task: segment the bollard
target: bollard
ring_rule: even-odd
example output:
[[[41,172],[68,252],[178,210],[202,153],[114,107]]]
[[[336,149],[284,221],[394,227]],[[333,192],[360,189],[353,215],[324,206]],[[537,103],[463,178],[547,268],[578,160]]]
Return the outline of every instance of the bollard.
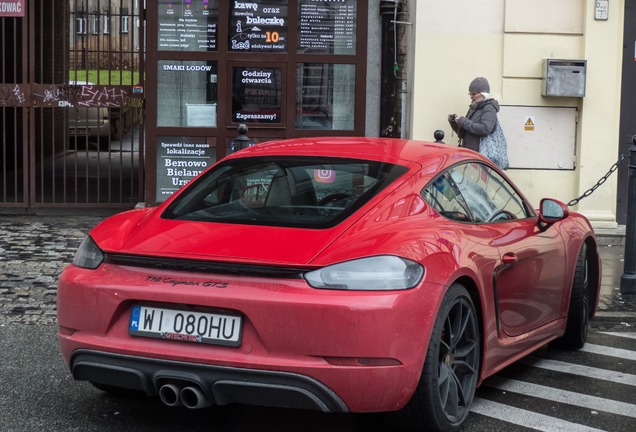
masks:
[[[626,234],[625,241],[624,272],[621,278],[620,290],[621,294],[636,294],[636,198],[636,134],[632,139],[632,145],[630,148],[630,159],[628,175],[627,208]]]
[[[444,131],[442,130],[436,130],[434,133],[435,143],[444,143],[443,140],[445,136]]]
[[[255,144],[247,135],[248,129],[247,125],[243,124],[239,124],[237,132],[238,132],[238,136],[231,141],[231,152],[233,153],[239,150],[249,147],[253,146]]]

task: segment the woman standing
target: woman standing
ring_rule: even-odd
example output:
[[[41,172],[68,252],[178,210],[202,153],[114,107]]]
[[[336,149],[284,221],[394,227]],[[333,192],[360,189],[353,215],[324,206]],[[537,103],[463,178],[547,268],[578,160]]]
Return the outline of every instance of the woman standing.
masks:
[[[468,93],[471,99],[471,103],[466,116],[459,117],[455,114],[450,114],[448,118],[451,127],[458,135],[460,139],[459,145],[478,152],[481,138],[490,135],[495,129],[497,122],[497,114],[500,109],[498,102],[490,96],[490,87],[486,78],[482,77],[477,77],[470,83]]]

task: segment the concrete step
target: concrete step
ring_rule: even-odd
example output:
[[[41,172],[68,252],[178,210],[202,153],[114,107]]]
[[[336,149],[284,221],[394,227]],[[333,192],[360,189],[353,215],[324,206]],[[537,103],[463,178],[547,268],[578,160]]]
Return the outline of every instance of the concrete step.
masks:
[[[599,245],[606,246],[625,246],[625,232],[626,228],[625,225],[618,225],[617,228],[611,229],[603,228],[594,229],[598,240]]]

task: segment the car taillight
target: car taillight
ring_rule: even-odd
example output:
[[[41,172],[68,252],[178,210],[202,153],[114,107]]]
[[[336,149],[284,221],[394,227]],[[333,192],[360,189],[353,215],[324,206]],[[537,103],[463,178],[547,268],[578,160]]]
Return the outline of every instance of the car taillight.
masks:
[[[90,236],[87,236],[82,242],[73,260],[73,264],[78,267],[89,269],[96,269],[104,261],[104,255],[94,241]]]
[[[371,291],[396,290],[404,290],[413,288],[419,284],[424,274],[424,268],[421,264],[404,258],[386,255],[363,258],[333,265],[309,272],[303,276],[310,286],[321,289]]]

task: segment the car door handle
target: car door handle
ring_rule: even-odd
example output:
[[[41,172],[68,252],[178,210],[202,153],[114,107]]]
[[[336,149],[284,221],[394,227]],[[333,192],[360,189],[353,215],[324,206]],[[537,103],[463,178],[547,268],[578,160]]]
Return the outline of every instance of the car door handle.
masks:
[[[502,260],[504,264],[512,264],[516,262],[517,260],[517,258],[516,254],[512,253],[507,253],[503,255]]]

